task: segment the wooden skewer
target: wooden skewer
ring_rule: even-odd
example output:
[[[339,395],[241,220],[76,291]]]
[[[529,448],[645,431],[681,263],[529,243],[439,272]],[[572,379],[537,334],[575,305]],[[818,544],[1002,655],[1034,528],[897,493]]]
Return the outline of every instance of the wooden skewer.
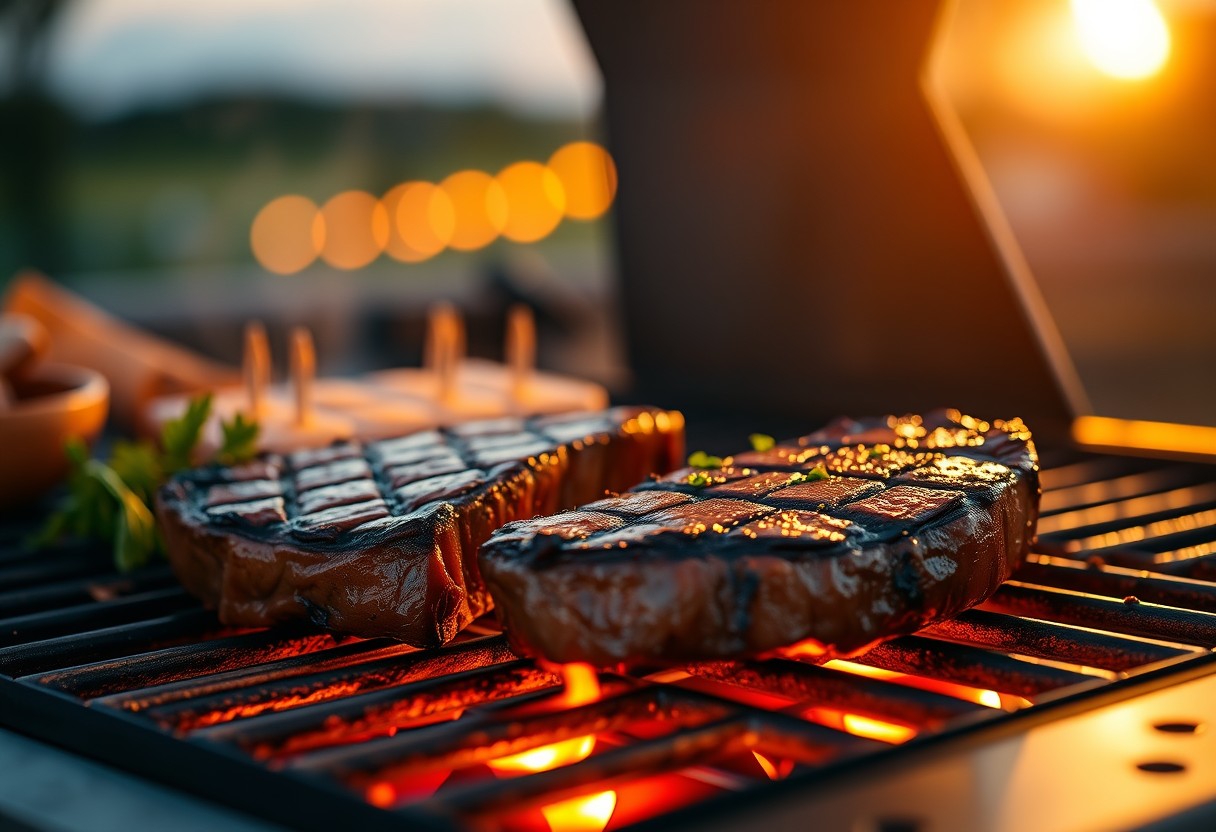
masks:
[[[463,321],[457,309],[451,303],[441,302],[432,306],[428,314],[428,328],[424,354],[424,368],[436,377],[436,398],[440,401],[449,401],[455,393],[457,371],[465,353],[466,339]]]
[[[259,321],[252,321],[246,324],[243,357],[243,374],[250,417],[255,420],[261,417],[264,406],[265,392],[269,383],[270,371],[270,350],[265,326]]]
[[[290,341],[290,382],[294,391],[295,405],[295,424],[302,427],[308,425],[313,418],[312,399],[313,384],[316,374],[316,359],[314,342],[310,331],[307,327],[297,326],[292,329]]]
[[[515,304],[508,311],[505,346],[505,356],[511,379],[511,398],[519,404],[527,399],[528,390],[535,367],[536,353],[536,335],[534,317],[530,307],[522,304]]]

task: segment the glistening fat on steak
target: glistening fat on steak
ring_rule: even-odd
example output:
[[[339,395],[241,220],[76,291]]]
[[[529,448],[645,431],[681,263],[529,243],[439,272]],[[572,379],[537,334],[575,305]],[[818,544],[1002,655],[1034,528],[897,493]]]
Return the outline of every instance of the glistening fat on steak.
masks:
[[[680,414],[647,408],[619,408],[602,412],[480,422],[366,444],[348,443],[282,456],[268,456],[244,466],[203,468],[177,475],[158,493],[157,508],[172,567],[186,588],[217,609],[223,623],[236,626],[262,626],[304,618],[339,632],[363,636],[388,636],[416,646],[441,645],[489,607],[490,599],[477,568],[476,549],[503,523],[578,505],[675,467],[682,455],[683,420]]]
[[[599,664],[709,660],[756,654],[798,642],[825,655],[852,655],[878,640],[914,630],[983,601],[1022,563],[1034,535],[1039,495],[1036,453],[1022,421],[987,423],[953,412],[857,421],[842,419],[817,432],[766,450],[740,454],[711,470],[685,469],[570,512],[504,525],[480,551],[481,568],[500,618],[517,650],[558,662],[584,661]]]

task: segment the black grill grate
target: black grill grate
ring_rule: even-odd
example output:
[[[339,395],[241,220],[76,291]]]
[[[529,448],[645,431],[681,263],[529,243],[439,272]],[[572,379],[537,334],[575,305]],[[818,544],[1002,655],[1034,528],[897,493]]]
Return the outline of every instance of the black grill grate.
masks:
[[[834,771],[897,754],[1102,691],[1134,690],[1138,681],[1212,664],[1216,638],[1216,538],[1216,471],[1206,466],[1089,456],[1045,469],[1040,552],[985,605],[919,633],[883,644],[846,663],[793,657],[600,674],[601,699],[571,704],[556,673],[515,657],[491,621],[478,622],[443,650],[419,651],[385,640],[354,640],[306,630],[227,631],[181,591],[165,566],[122,577],[109,572],[107,553],[83,546],[30,554],[20,542],[27,528],[8,522],[0,542],[0,723],[282,823],[305,828],[486,827],[512,829],[559,829],[558,803],[614,792],[610,830],[661,816],[665,826],[764,792],[774,779],[820,784]],[[569,764],[531,773],[505,772],[504,756],[579,747]]]

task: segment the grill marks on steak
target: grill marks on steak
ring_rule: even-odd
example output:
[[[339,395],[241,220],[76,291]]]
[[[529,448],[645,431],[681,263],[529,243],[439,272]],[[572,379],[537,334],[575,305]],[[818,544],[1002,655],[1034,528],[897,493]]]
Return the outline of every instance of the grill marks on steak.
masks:
[[[814,642],[828,655],[852,655],[880,639],[911,631],[984,601],[1024,558],[1032,540],[1038,505],[1037,459],[1029,433],[1020,421],[986,423],[953,410],[924,416],[838,421],[824,429],[765,451],[740,454],[713,470],[684,469],[571,512],[503,526],[480,551],[481,568],[503,623],[517,650],[559,662],[585,661],[600,665],[708,660],[761,653],[797,642]]]
[[[498,419],[366,444],[349,442],[283,456],[271,455],[244,466],[203,468],[177,475],[160,490],[157,507],[172,566],[185,587],[218,610],[222,622],[235,626],[264,626],[301,618],[359,637],[389,636],[419,647],[444,643],[491,604],[476,563],[476,549],[502,524],[590,501],[674,466],[682,454],[682,416],[648,408],[619,408],[608,411],[522,419]]]

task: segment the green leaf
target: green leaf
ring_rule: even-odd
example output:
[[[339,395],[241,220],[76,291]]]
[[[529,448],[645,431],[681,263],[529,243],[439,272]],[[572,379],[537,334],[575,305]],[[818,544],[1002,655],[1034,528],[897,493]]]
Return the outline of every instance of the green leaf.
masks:
[[[246,421],[242,412],[237,412],[232,420],[221,422],[223,441],[217,456],[219,462],[230,465],[248,461],[256,455],[260,425],[255,421]]]
[[[65,535],[84,537],[99,537],[108,539],[113,532],[115,507],[102,486],[86,472],[86,466],[89,461],[89,452],[85,443],[78,438],[72,438],[66,443],[64,451],[70,462],[67,484],[68,494],[59,508],[30,540],[31,545],[41,548],[56,542]]]
[[[790,480],[790,485],[813,482],[821,480],[828,479],[830,475],[824,466],[820,464],[806,472],[794,474]]]
[[[108,465],[124,483],[147,504],[151,504],[157,488],[163,479],[164,475],[162,464],[156,449],[146,442],[115,441]]]
[[[711,469],[723,467],[723,462],[722,457],[712,456],[703,451],[696,451],[688,457],[687,463],[690,467],[704,469]]]
[[[154,516],[144,501],[127,486],[113,469],[96,460],[90,460],[85,467],[85,472],[105,489],[118,507],[116,529],[113,537],[115,564],[120,571],[127,571],[146,564],[156,551],[158,541]]]
[[[749,440],[754,451],[762,453],[772,449],[776,443],[774,437],[764,434],[754,433],[749,435]]]
[[[200,439],[203,428],[210,414],[212,406],[212,395],[208,393],[200,397],[191,400],[182,416],[166,422],[162,429],[161,444],[164,451],[163,466],[166,473],[172,473],[192,466],[194,453]]]

